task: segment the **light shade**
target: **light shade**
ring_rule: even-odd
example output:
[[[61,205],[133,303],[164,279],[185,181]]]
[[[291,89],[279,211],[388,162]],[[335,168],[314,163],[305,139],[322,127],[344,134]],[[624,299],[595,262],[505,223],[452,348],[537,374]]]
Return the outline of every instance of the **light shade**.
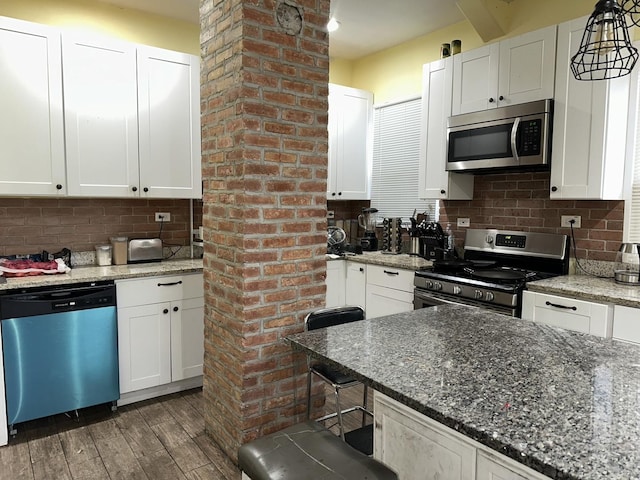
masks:
[[[620,2],[621,6],[624,11],[629,17],[632,24],[636,26],[640,26],[640,0],[624,0]]]
[[[625,19],[625,13],[615,0],[600,0],[596,5],[594,11],[588,20],[578,52],[572,57],[570,66],[575,78],[579,80],[603,80],[620,77],[629,74],[633,68],[638,58],[638,51],[631,44]]]
[[[340,23],[334,18],[336,17],[331,17],[326,27],[328,32],[332,32],[336,31],[340,27]]]

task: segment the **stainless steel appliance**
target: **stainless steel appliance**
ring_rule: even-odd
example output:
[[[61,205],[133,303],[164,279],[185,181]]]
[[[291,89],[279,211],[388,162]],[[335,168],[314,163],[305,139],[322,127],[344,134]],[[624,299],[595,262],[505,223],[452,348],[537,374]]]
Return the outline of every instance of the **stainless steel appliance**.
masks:
[[[25,289],[17,293],[10,293],[0,297],[1,325],[8,426],[12,435],[16,433],[15,424],[55,414],[73,411],[90,406],[113,402],[113,409],[119,396],[119,387],[116,300],[115,287],[112,282],[82,284],[57,288]]]
[[[128,256],[128,263],[139,263],[161,261],[163,257],[163,244],[161,238],[152,238],[150,239],[133,239],[129,241],[127,256]]]
[[[432,269],[418,271],[415,275],[414,305],[415,309],[450,303],[472,305],[517,317],[521,316],[522,291],[526,289],[526,282],[569,273],[569,236],[530,232],[504,231],[492,229],[469,229],[466,233],[464,248],[464,258],[436,260]]]
[[[364,235],[359,241],[363,251],[378,251],[378,240],[376,234],[377,218],[376,214],[379,210],[375,208],[362,208],[362,214],[358,216],[358,225],[364,229]]]
[[[450,117],[448,121],[447,138],[447,157],[446,170],[452,171],[476,173],[500,170],[504,171],[525,170],[547,170],[550,165],[550,149],[553,107],[553,100],[543,100],[535,102],[504,107]]]

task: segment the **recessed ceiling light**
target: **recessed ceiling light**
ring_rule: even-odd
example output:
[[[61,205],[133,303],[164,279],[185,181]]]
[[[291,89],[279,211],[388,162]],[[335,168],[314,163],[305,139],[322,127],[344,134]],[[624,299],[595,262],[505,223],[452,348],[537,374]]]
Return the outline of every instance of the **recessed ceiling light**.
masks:
[[[334,18],[336,17],[332,17],[327,24],[327,26],[326,27],[328,32],[333,32],[337,30],[340,26],[340,22],[339,22]]]

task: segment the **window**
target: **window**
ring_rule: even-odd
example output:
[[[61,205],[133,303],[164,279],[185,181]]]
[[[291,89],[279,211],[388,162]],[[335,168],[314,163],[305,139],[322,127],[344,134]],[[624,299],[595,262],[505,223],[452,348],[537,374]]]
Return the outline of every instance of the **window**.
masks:
[[[437,220],[438,200],[424,200],[418,198],[418,182],[421,106],[420,97],[374,107],[373,160],[372,191],[371,206],[379,210],[378,218],[393,217],[401,217],[407,224],[415,209],[418,213],[428,212],[430,220]]]

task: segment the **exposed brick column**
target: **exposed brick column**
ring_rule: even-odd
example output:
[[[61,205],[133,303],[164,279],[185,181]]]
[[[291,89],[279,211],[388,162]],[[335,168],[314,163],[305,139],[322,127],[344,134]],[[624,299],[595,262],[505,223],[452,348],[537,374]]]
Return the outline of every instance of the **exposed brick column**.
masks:
[[[201,85],[202,111],[202,154],[204,187],[205,367],[204,387],[206,432],[236,461],[238,447],[247,441],[300,421],[305,410],[304,358],[293,354],[281,338],[303,329],[304,314],[325,304],[325,290],[327,138],[328,37],[324,30],[329,14],[329,0],[200,0],[202,58]],[[278,13],[298,8],[303,18],[301,32],[287,31],[278,20]],[[295,22],[284,25],[295,30]]]

